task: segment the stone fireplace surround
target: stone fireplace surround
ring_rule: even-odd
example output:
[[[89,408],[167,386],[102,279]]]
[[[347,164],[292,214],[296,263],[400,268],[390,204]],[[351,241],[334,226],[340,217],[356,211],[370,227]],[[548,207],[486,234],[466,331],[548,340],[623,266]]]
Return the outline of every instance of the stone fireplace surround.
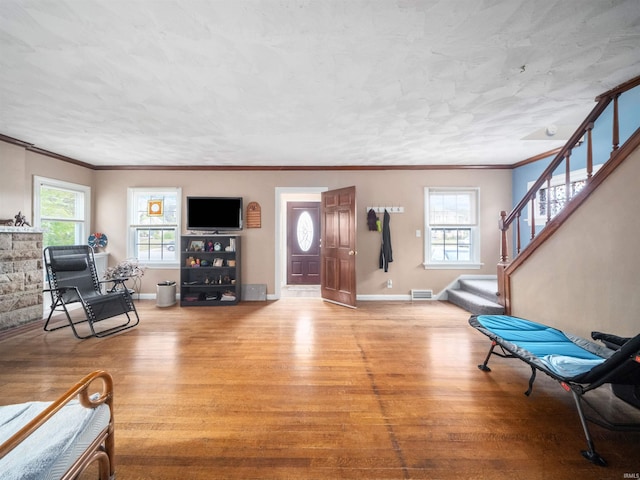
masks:
[[[32,227],[16,227],[0,226],[0,332],[7,329],[41,320],[43,313],[43,271],[42,248],[42,232]]]

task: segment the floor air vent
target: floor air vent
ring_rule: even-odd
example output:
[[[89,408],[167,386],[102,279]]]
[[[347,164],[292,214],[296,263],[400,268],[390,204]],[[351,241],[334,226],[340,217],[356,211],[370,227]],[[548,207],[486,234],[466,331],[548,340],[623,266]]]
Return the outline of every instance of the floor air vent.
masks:
[[[429,300],[433,298],[433,291],[431,290],[417,289],[411,289],[411,300],[413,301],[424,300]]]

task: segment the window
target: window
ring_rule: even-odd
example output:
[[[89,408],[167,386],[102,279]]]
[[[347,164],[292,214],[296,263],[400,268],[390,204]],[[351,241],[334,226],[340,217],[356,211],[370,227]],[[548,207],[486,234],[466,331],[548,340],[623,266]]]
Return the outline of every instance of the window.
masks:
[[[128,256],[136,258],[143,264],[157,266],[177,265],[178,261],[177,252],[178,246],[181,205],[180,207],[181,189],[177,188],[130,188],[128,192],[129,229]]]
[[[566,177],[564,173],[552,177],[548,186],[546,181],[538,191],[533,206],[535,210],[535,222],[536,226],[544,226],[548,220],[553,218],[564,208],[565,204],[579,192],[586,185],[587,173],[586,169],[571,170],[569,188],[569,198],[567,198],[566,189]],[[531,205],[528,210],[528,216],[526,220],[530,225],[531,209]],[[593,173],[596,173],[602,165],[593,165]],[[528,190],[532,187],[535,182],[529,182],[527,186]]]
[[[87,186],[42,177],[34,176],[34,226],[43,230],[43,247],[52,246],[86,244],[88,240],[88,234],[90,225],[91,197],[91,188]]]
[[[475,188],[425,188],[425,268],[480,268],[479,227],[478,213],[479,207],[479,190]]]

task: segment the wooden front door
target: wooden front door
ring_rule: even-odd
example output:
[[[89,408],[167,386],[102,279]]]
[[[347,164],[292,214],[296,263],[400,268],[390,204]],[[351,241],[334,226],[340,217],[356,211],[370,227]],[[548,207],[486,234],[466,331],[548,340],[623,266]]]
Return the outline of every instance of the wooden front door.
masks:
[[[349,187],[321,193],[321,296],[325,300],[351,307],[356,307],[356,194],[355,187]]]
[[[294,285],[320,285],[320,202],[287,202],[287,284]]]

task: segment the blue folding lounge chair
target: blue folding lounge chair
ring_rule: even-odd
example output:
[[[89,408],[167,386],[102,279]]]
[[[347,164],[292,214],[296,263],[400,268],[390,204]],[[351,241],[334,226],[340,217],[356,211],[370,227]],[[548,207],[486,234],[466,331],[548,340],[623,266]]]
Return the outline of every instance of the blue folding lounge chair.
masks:
[[[44,248],[44,258],[49,288],[43,291],[51,293],[51,310],[44,327],[44,331],[51,331],[70,326],[75,336],[80,339],[92,337],[104,337],[136,326],[139,322],[139,317],[129,290],[125,286],[126,277],[101,282],[98,278],[92,248],[87,245],[75,245],[73,246],[55,246]],[[64,311],[69,324],[53,327],[49,326],[55,311]],[[81,304],[85,315],[83,319],[72,319],[68,308],[69,304]],[[122,314],[126,320],[114,326],[109,321],[109,326],[100,329],[95,326],[99,322]],[[82,335],[77,326],[87,321],[91,334]],[[111,285],[106,292],[101,291],[104,283]]]
[[[503,315],[473,315],[469,320],[469,324],[492,340],[491,347],[484,362],[477,367],[486,372],[491,371],[487,364],[492,354],[506,358],[518,358],[530,365],[532,371],[526,396],[530,395],[538,370],[558,381],[565,390],[572,393],[577,410],[587,442],[588,450],[582,451],[582,455],[595,464],[606,467],[606,462],[596,451],[587,425],[588,421],[613,430],[630,431],[640,431],[640,423],[615,423],[610,421],[584,398],[585,394],[606,384],[611,384],[628,392],[628,387],[636,391],[640,381],[640,334],[624,341],[617,351],[594,342],[565,333],[545,325],[514,317]],[[596,416],[586,415],[583,408],[583,402],[596,412]],[[620,395],[619,398],[639,409],[638,405]]]

